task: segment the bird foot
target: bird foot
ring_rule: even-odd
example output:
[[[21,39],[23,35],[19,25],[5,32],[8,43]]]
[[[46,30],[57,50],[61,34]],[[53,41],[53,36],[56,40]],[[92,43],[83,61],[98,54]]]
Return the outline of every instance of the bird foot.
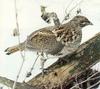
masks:
[[[45,74],[46,76],[50,71],[47,69],[42,69],[42,74],[43,78]]]
[[[28,72],[26,76],[27,77],[29,77],[33,74],[30,72]]]

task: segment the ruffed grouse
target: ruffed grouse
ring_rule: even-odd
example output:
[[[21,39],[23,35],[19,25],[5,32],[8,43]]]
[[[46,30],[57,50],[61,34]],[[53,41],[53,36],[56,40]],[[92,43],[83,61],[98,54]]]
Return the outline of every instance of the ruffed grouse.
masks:
[[[92,23],[84,16],[75,16],[74,18],[67,23],[62,25],[57,28],[56,26],[48,27],[43,28],[33,32],[33,33],[28,36],[26,40],[19,45],[17,45],[10,47],[5,50],[6,54],[9,55],[20,50],[23,51],[25,48],[26,47],[27,49],[42,53],[61,56],[64,56],[68,54],[72,53],[79,47],[82,37],[82,28],[88,25],[92,25]],[[26,43],[26,46],[25,45]]]

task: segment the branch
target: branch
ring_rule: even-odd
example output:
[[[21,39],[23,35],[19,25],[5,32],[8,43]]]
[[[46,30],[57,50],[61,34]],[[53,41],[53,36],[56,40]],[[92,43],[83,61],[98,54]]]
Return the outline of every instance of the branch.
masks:
[[[7,86],[8,87],[12,88],[14,83],[14,81],[6,78],[5,77],[1,77],[0,75],[0,83]],[[25,83],[21,83],[17,82],[16,84],[16,88],[14,89],[36,89],[38,88],[34,86],[34,87],[29,85]]]
[[[59,87],[63,86],[65,87],[66,85],[66,87],[74,80],[76,75],[79,76],[83,74],[84,76],[84,71],[88,70],[99,61],[100,61],[100,33],[97,34],[97,35],[88,41],[84,43],[80,46],[76,52],[69,57],[67,56],[63,58],[61,58],[56,62],[46,69],[50,70],[48,72],[48,74],[45,74],[43,78],[41,74],[41,73],[34,78],[28,82],[28,84],[34,86],[38,86],[38,89],[59,89]]]
[[[97,85],[100,84],[100,81],[98,81],[98,82],[91,86],[86,89],[91,89]]]
[[[73,89],[81,84],[86,83],[84,82],[90,81],[91,78],[96,75],[100,73],[98,72],[95,73],[89,77],[85,80],[77,84],[70,88],[71,89]],[[89,87],[89,89],[90,89],[90,88]]]
[[[12,87],[14,82],[14,81],[8,79],[4,77],[1,77],[0,75],[0,83],[1,83],[9,87]]]
[[[100,61],[100,33],[98,34],[94,37],[88,41],[82,44],[75,53],[70,56],[67,56],[63,58],[61,58],[56,62],[49,67],[46,69],[48,69],[48,73],[44,75],[44,78],[41,73],[39,74],[28,82],[26,83],[21,83],[17,82],[16,87],[15,89],[58,89],[60,88],[65,89],[69,89],[69,85],[72,84],[70,87],[74,86],[73,85],[72,83],[75,79],[77,75],[78,79],[79,77],[81,78],[85,77],[83,76],[87,74],[89,75],[91,71],[90,68],[94,65],[99,61]],[[14,82],[14,81],[11,80],[3,77],[0,77],[0,83],[1,83],[9,87],[12,87]]]

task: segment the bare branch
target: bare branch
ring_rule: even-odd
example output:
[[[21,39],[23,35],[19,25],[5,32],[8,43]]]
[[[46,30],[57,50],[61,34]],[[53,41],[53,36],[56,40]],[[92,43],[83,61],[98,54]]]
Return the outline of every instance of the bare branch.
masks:
[[[76,86],[80,86],[79,85],[88,81],[94,76],[100,72],[97,72],[95,73],[89,77],[85,80],[81,82],[70,88],[70,89],[74,89]]]
[[[12,87],[14,82],[14,81],[8,79],[4,77],[1,77],[0,75],[0,83],[1,83],[9,87]]]
[[[69,85],[72,84],[70,87],[74,86],[73,85],[73,82],[75,79],[76,74],[78,78],[80,78],[84,77],[84,74],[85,76],[87,72],[86,70],[90,71],[89,69],[95,64],[99,61],[100,61],[100,33],[98,34],[94,37],[88,41],[82,44],[75,53],[70,56],[67,56],[63,58],[61,58],[56,62],[46,69],[48,69],[47,75],[46,73],[43,78],[41,74],[41,73],[31,80],[29,82],[25,83],[18,83],[17,81],[16,88],[14,89],[58,89],[60,88],[65,89],[69,89]],[[9,87],[12,87],[13,83],[15,82],[13,81],[3,77],[0,77],[0,83],[1,83]],[[94,85],[93,86],[94,88]]]
[[[52,88],[54,89],[56,86],[56,89],[59,89],[59,86],[62,85],[63,87],[67,87],[74,79],[75,81],[75,76],[77,75],[78,77],[85,73],[84,71],[88,70],[99,61],[100,61],[100,33],[98,34],[94,37],[88,41],[84,43],[80,46],[76,52],[69,57],[67,56],[63,58],[61,58],[56,62],[48,68],[46,69],[48,69],[48,73],[44,75],[46,76],[42,77],[41,74],[38,75],[27,83],[33,86],[39,86],[41,87],[40,89],[42,89],[43,86],[44,88],[45,87],[44,89],[52,89]],[[72,84],[71,88],[73,86]]]
[[[8,87],[12,88],[14,83],[14,81],[6,78],[5,77],[1,77],[0,75],[0,83],[6,85]],[[36,89],[38,88],[34,86],[34,87],[29,85],[25,83],[21,83],[17,82],[16,85],[15,89]]]

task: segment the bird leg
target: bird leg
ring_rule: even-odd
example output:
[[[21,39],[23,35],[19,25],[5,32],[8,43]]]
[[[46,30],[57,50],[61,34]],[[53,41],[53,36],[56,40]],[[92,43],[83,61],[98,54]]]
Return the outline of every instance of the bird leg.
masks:
[[[39,57],[40,56],[38,52],[37,53],[37,57],[34,62],[32,66],[30,71],[27,73],[26,77],[29,77],[33,74],[31,73],[34,68],[35,65],[37,60]]]
[[[41,63],[41,68],[40,69],[42,70],[42,74],[44,77],[44,70],[45,72],[44,65],[45,61],[46,63],[47,58],[44,57],[44,53],[42,51],[40,59]]]

